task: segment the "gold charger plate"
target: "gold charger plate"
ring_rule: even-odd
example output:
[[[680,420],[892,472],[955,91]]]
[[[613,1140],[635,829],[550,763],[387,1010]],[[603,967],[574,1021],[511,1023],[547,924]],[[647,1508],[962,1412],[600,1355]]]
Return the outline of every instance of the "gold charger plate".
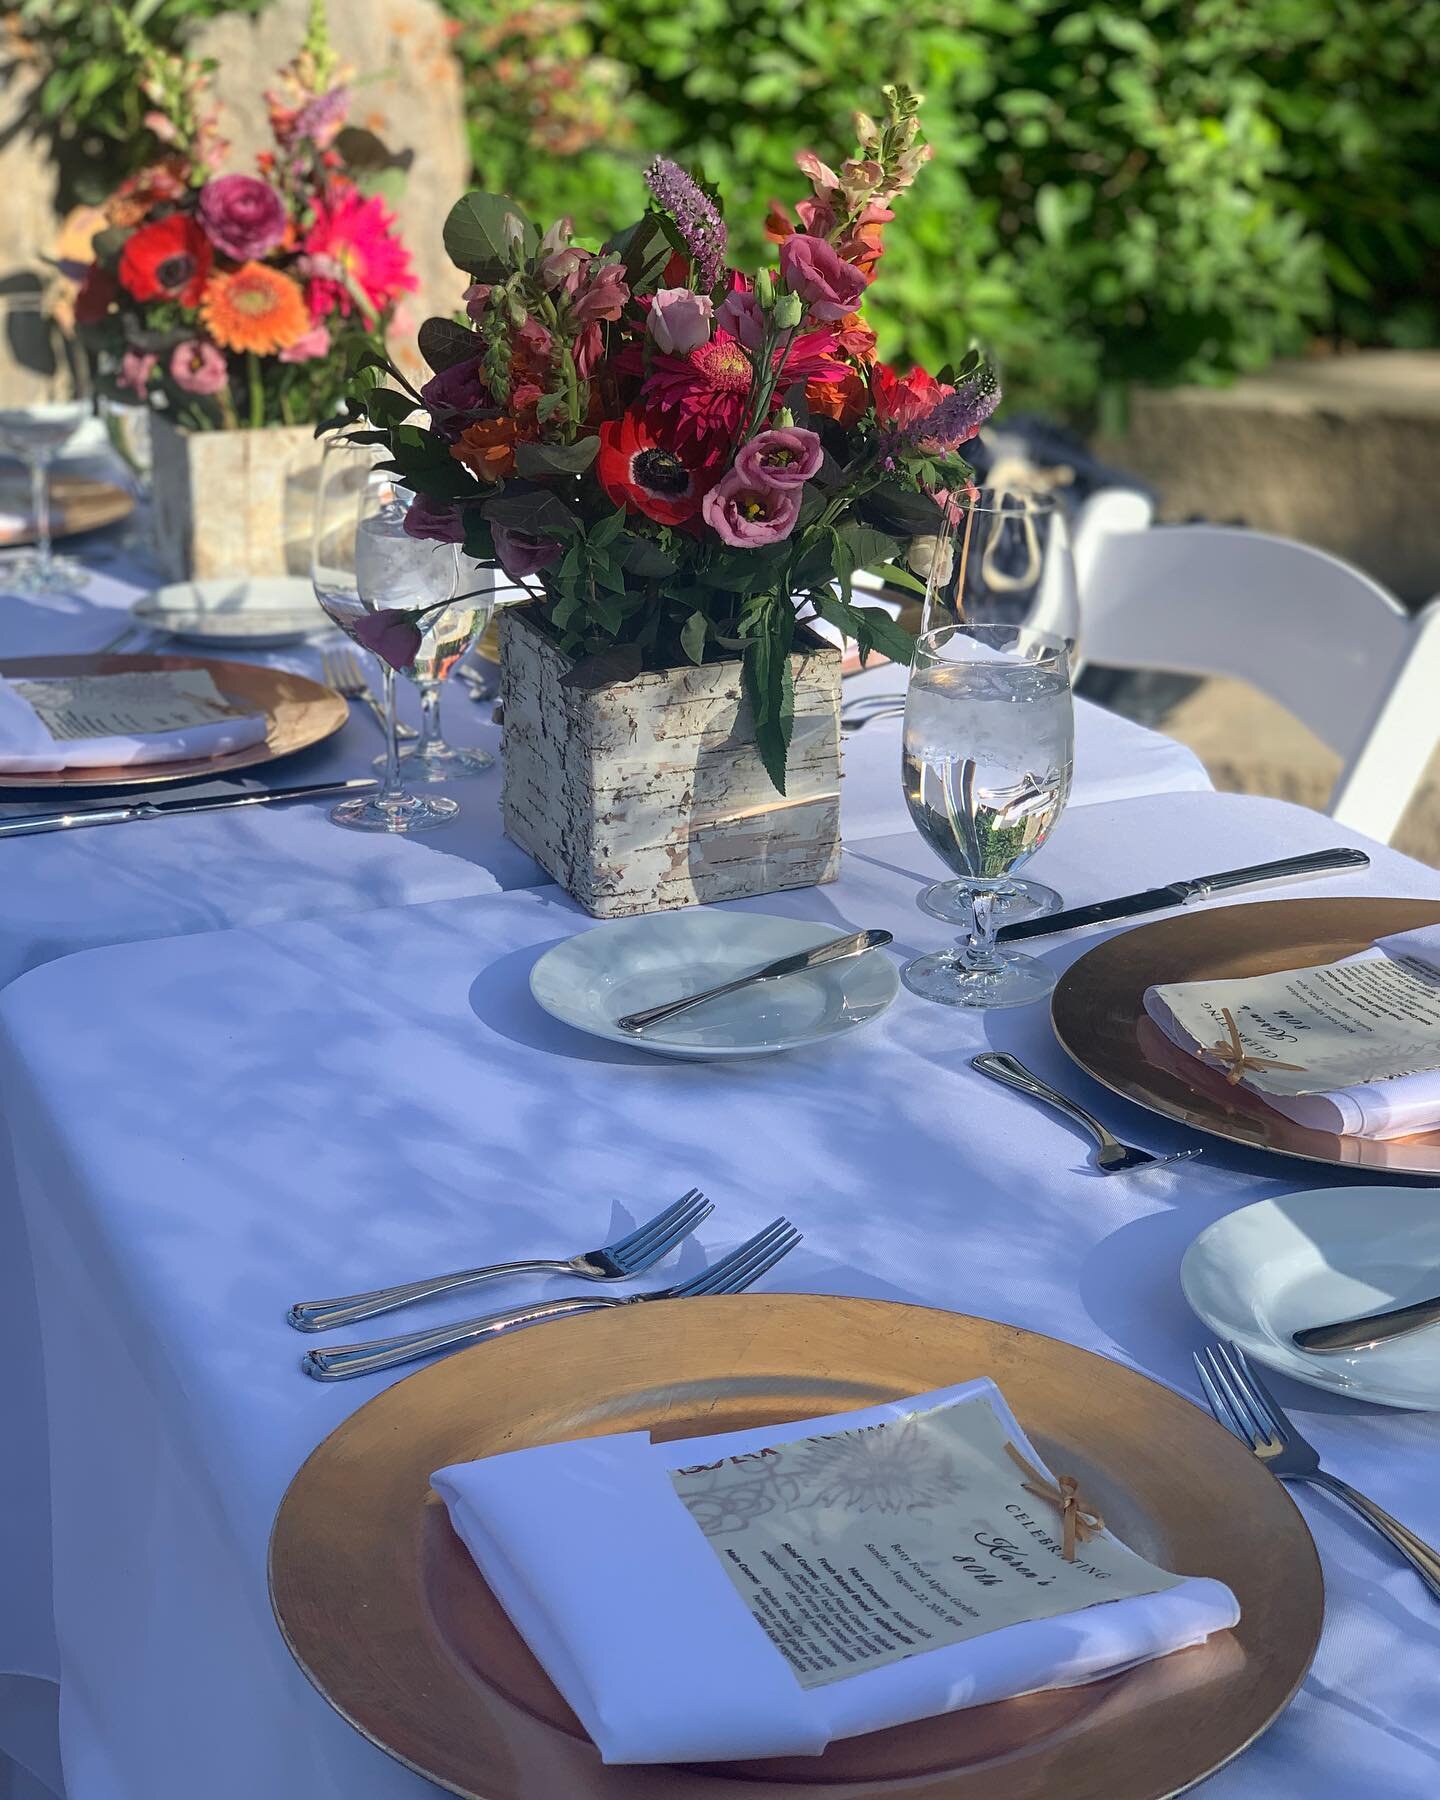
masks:
[[[878,1800],[903,1782],[907,1800],[1148,1800],[1181,1792],[1242,1751],[1288,1703],[1310,1664],[1323,1618],[1323,1585],[1311,1537],[1283,1488],[1207,1414],[1145,1377],[1066,1343],[982,1319],[868,1299],[778,1294],[678,1301],[555,1322],[450,1356],[376,1396],[330,1434],[298,1472],[279,1509],[270,1546],[271,1599],[286,1642],[319,1692],[363,1734],[405,1764],[467,1800],[756,1800],[767,1791],[799,1800]],[[666,1440],[848,1411],[982,1376],[994,1378],[1044,1457],[1078,1479],[1121,1538],[1165,1567],[1228,1582],[1243,1608],[1239,1626],[1196,1647],[1087,1686],[1023,1697],[837,1743],[822,1756],[685,1767],[606,1765],[481,1578],[427,1482],[439,1466],[538,1443],[645,1428]],[[622,1608],[625,1572],[576,1568],[576,1583],[612,1579]]]
[[[1440,1131],[1384,1141],[1322,1133],[1297,1125],[1173,1045],[1143,1011],[1143,991],[1154,984],[1242,977],[1330,963],[1369,947],[1378,937],[1440,923],[1440,903],[1415,899],[1348,897],[1252,902],[1188,913],[1139,926],[1100,943],[1080,957],[1059,980],[1052,996],[1052,1023],[1061,1046],[1085,1071],[1116,1093],[1168,1118],[1237,1143],[1318,1162],[1405,1175],[1440,1178]]]
[[[0,772],[0,790],[20,789],[45,792],[77,788],[150,787],[218,776],[269,763],[333,736],[348,721],[348,703],[334,691],[306,677],[278,669],[201,657],[94,654],[85,656],[11,658],[0,661],[0,677],[9,679],[125,673],[135,671],[202,669],[209,671],[218,690],[249,713],[264,712],[267,722],[266,740],[223,755],[164,763],[24,773]]]
[[[51,478],[52,538],[61,539],[104,528],[128,517],[136,505],[134,496],[114,483],[56,471]],[[22,546],[35,543],[36,535],[33,524],[27,523],[12,529],[0,529],[0,547]],[[26,505],[28,501],[28,481],[25,477]]]

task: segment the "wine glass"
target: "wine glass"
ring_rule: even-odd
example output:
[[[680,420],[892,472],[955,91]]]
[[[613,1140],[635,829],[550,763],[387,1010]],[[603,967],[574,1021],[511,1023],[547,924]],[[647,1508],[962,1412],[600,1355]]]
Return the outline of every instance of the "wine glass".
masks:
[[[956,623],[1022,625],[1061,640],[1073,658],[1079,627],[1078,588],[1066,513],[1052,496],[1013,487],[951,494],[943,513],[942,529],[934,541],[921,622],[921,632]],[[1059,911],[1062,900],[1052,887],[1022,879],[996,902],[1000,924]],[[956,883],[941,881],[917,896],[922,909],[949,923],[965,925],[970,917],[969,898]]]
[[[406,534],[404,501],[391,476],[382,470],[373,447],[334,437],[326,445],[318,478],[311,550],[311,578],[316,597],[330,619],[364,648],[364,620],[382,610],[438,607],[455,596],[459,561],[455,546]],[[387,738],[381,791],[341,802],[329,814],[337,824],[357,829],[410,833],[431,829],[456,817],[459,804],[444,795],[418,796],[406,790],[401,777],[398,748],[394,665],[379,655]]]
[[[485,630],[494,607],[493,572],[466,558],[459,558],[459,584],[463,590],[450,607],[421,621],[422,642],[413,664],[405,672],[419,690],[421,702],[421,726],[418,740],[401,751],[402,772],[417,780],[436,782],[480,773],[494,766],[494,756],[480,747],[456,748],[444,741],[441,718],[441,696],[446,679]]]
[[[56,556],[52,548],[50,466],[91,414],[88,369],[78,352],[60,337],[38,292],[29,291],[0,294],[0,318],[6,354],[6,385],[15,402],[0,407],[0,448],[17,457],[29,469],[32,513],[36,540],[34,552],[6,567],[5,584],[14,592],[30,595],[68,593],[84,587],[88,576],[82,566],[71,558]]]
[[[945,625],[917,639],[904,719],[903,768],[907,805],[924,839],[960,877],[954,887],[966,900],[965,934],[956,950],[917,957],[901,971],[905,985],[925,998],[961,1007],[1000,1007],[1041,999],[1053,986],[1054,976],[1036,959],[1000,951],[995,942],[1000,900],[1008,894],[1010,874],[1042,845],[1063,810],[1070,788],[1073,758],[1073,717],[1066,650],[1063,641],[1021,625]]]

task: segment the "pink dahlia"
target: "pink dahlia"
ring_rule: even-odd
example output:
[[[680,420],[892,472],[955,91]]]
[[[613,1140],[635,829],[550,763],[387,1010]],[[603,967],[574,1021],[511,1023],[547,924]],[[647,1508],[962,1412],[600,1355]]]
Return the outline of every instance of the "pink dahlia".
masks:
[[[313,318],[318,319],[337,311],[344,317],[351,313],[357,291],[372,310],[378,312],[418,286],[409,254],[397,235],[395,219],[379,197],[367,197],[349,186],[333,195],[329,204],[317,206],[315,220],[305,235],[302,246],[309,278],[307,294]]]

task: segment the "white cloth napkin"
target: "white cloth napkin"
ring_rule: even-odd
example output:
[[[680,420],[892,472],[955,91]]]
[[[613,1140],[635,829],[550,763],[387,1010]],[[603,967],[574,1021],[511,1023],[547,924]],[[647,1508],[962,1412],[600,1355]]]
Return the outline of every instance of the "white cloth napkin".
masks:
[[[1291,1095],[1259,1090],[1247,1077],[1238,1084],[1270,1107],[1303,1127],[1327,1133],[1380,1140],[1403,1137],[1440,1128],[1440,1067],[1381,1080]],[[1410,960],[1440,973],[1440,927],[1427,927],[1377,940],[1374,946],[1342,961],[1347,964],[1393,958]],[[1174,1018],[1160,991],[1152,987],[1144,995],[1145,1010],[1168,1038],[1180,1048],[1193,1053],[1197,1043]]]
[[[236,716],[173,731],[59,741],[53,738],[34,708],[9,684],[0,679],[0,773],[51,772],[74,768],[97,768],[166,763],[179,760],[216,757],[264,741],[268,723],[263,715]]]
[[[683,1762],[820,1753],[830,1741],[1042,1689],[1081,1684],[1196,1643],[1238,1621],[1239,1608],[1228,1588],[1210,1579],[1184,1579],[1160,1593],[1115,1600],[1055,1617],[1007,1626],[815,1687],[804,1688],[735,1590],[717,1555],[672,1488],[667,1470],[873,1424],[975,1397],[985,1399],[1032,1463],[1044,1467],[992,1383],[982,1380],[852,1414],[661,1444],[637,1432],[536,1447],[443,1469],[432,1477],[453,1524],[494,1592],[610,1764]]]

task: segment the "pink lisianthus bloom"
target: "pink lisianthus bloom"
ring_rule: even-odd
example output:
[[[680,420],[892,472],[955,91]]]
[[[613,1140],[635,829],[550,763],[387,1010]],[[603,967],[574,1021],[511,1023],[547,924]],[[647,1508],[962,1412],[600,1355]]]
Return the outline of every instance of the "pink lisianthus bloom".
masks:
[[[665,354],[684,355],[710,340],[714,313],[711,298],[683,287],[659,289],[654,296],[647,317],[647,331],[658,349]]]
[[[813,318],[828,322],[841,320],[856,309],[867,285],[867,277],[841,257],[824,239],[796,234],[785,239],[779,247],[780,271],[786,288],[806,302]]]
[[[790,535],[798,519],[801,497],[797,488],[780,488],[747,480],[736,467],[705,495],[702,504],[702,515],[723,543],[736,548],[755,548],[779,542]]]
[[[733,467],[734,474],[752,487],[768,486],[779,489],[799,489],[819,471],[823,460],[823,449],[818,435],[810,430],[794,426],[769,429],[749,440],[737,454]]]
[[[284,201],[273,187],[256,177],[236,173],[212,179],[201,188],[198,203],[199,219],[212,244],[224,255],[241,262],[261,260],[284,240],[288,222]]]
[[[417,494],[405,512],[404,527],[406,534],[414,538],[452,544],[462,542],[466,533],[459,507],[453,503],[435,499],[425,494]]]
[[[516,581],[535,574],[553,565],[561,556],[563,547],[555,540],[497,525],[492,528],[496,555],[507,575]]]
[[[355,641],[379,657],[397,671],[404,672],[412,666],[421,647],[422,633],[412,611],[393,608],[381,608],[354,621],[350,628]]]
[[[227,386],[229,377],[227,361],[222,351],[212,342],[202,339],[192,339],[178,345],[171,354],[168,367],[170,376],[183,391],[198,396],[212,396]]]
[[[278,360],[283,363],[296,364],[322,357],[328,354],[331,347],[331,337],[328,328],[322,323],[317,323],[292,344],[278,353]]]
[[[117,383],[142,398],[146,395],[150,378],[158,362],[157,355],[131,348],[123,352]]]
[[[734,278],[738,285],[723,299],[714,319],[715,326],[733,336],[748,351],[757,351],[761,346],[765,327],[764,314],[759,302],[743,276],[737,273]]]

